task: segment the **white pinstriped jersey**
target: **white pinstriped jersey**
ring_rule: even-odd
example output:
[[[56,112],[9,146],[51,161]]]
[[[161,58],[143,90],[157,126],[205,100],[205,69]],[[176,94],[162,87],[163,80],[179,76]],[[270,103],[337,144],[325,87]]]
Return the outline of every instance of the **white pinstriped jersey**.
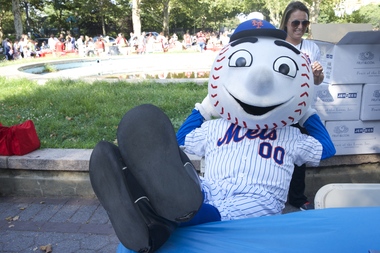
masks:
[[[230,123],[223,119],[205,121],[201,127],[194,130],[185,136],[185,149],[187,153],[205,157],[206,172],[201,180],[203,189],[205,193],[205,202],[214,206],[218,209],[223,220],[227,220],[280,214],[286,202],[290,181],[295,164],[300,165],[306,163],[316,167],[319,163],[322,152],[322,145],[313,137],[301,134],[299,129],[290,126],[266,131],[245,129]]]
[[[311,62],[310,62],[311,64],[315,62],[316,61],[320,62],[320,50],[317,44],[316,45],[313,41],[307,40],[302,40],[302,43],[299,44],[295,46],[298,49],[303,53],[308,56]]]

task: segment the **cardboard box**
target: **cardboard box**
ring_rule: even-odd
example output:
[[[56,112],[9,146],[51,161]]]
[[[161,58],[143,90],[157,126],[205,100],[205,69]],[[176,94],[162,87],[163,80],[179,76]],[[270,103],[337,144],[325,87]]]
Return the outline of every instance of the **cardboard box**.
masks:
[[[380,84],[365,84],[363,87],[361,108],[360,119],[364,121],[369,120],[380,120]]]
[[[315,109],[322,120],[359,120],[360,114],[361,101],[362,93],[362,89],[363,85],[361,84],[334,85],[330,84],[323,83],[320,85],[315,87],[313,98],[311,105],[311,107]]]
[[[324,82],[337,84],[368,83],[380,83],[380,31],[367,31],[357,32],[349,32],[338,42],[336,44],[328,42],[315,40],[314,42],[319,46],[321,53],[321,63],[324,68],[325,77]]]
[[[359,121],[326,121],[326,128],[329,133],[332,140],[336,149],[336,155],[366,154],[380,153],[380,121],[365,121],[367,122]]]
[[[310,24],[311,35],[314,40],[324,41],[329,42],[336,43],[340,41],[348,32],[357,31],[370,31],[374,30],[372,24],[362,23],[347,23],[343,24],[341,23],[337,23],[321,24],[314,23]]]

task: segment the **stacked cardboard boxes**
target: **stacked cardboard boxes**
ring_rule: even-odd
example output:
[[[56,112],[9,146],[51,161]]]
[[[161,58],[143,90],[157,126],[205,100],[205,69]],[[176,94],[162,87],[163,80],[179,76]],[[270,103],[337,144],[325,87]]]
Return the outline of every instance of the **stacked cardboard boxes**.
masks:
[[[337,43],[333,43],[322,41],[314,41],[319,46],[321,53],[321,63],[324,67],[325,79],[323,84],[316,86],[314,96],[312,107],[316,109],[319,115],[324,122],[337,151],[336,155],[368,154],[380,153],[380,31],[366,31],[364,32],[349,32]]]

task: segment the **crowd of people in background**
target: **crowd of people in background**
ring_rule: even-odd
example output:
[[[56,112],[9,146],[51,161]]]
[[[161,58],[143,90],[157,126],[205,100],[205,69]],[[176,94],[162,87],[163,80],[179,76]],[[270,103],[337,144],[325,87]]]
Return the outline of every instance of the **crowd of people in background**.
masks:
[[[85,35],[80,35],[77,39],[69,33],[60,33],[58,37],[51,34],[47,41],[42,41],[34,40],[24,33],[19,40],[12,41],[7,37],[2,43],[3,52],[6,60],[15,60],[25,58],[43,57],[48,54],[55,56],[61,56],[70,53],[76,53],[84,57],[92,55],[100,56],[111,53],[109,49],[110,46],[116,46],[118,51],[117,54],[129,54],[133,53],[140,54],[144,54],[156,52],[167,52],[172,49],[181,50],[188,50],[192,49],[201,52],[210,49],[215,51],[228,44],[229,40],[228,33],[224,32],[218,33],[200,31],[192,35],[188,31],[183,35],[183,39],[179,39],[176,33],[166,37],[163,33],[142,32],[139,36],[131,32],[128,40],[123,33],[119,33],[115,41],[110,41],[108,36],[100,36],[92,37]]]
[[[43,41],[40,43],[36,40],[31,39],[27,34],[22,34],[21,39],[13,41],[8,38],[2,41],[3,52],[6,60],[15,60],[23,58],[28,58],[43,57],[47,52],[54,53],[75,51],[76,47],[76,42],[74,37],[69,34],[65,35],[61,33],[58,38],[53,35],[51,35],[47,42]]]

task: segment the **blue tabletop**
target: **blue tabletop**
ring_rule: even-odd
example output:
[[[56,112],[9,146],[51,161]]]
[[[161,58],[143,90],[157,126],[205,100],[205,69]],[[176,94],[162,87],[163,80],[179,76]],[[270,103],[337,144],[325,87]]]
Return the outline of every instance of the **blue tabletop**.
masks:
[[[249,252],[262,253],[267,252],[286,253],[292,252],[322,253],[331,252],[338,253],[342,252],[347,253],[367,253],[371,250],[375,251],[380,250],[380,207],[361,207],[359,208],[335,208],[304,211],[275,216],[245,219],[210,223],[177,229],[166,243],[157,252],[241,252]],[[134,252],[127,249],[120,244],[116,253]]]

